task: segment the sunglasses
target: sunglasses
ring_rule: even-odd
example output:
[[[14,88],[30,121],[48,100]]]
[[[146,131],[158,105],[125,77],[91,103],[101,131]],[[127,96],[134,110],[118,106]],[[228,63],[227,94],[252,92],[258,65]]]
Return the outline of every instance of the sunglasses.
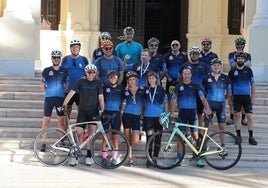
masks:
[[[88,74],[95,74],[97,72],[93,71],[87,71]]]
[[[175,43],[171,45],[172,47],[179,46],[179,44]]]
[[[158,47],[158,44],[156,43],[152,43],[148,45],[151,47]]]
[[[104,47],[105,51],[110,51],[114,48],[112,47],[105,47],[105,49]]]
[[[52,59],[61,59],[61,57],[59,56],[52,56]]]
[[[192,52],[191,55],[199,55],[199,53],[197,52]]]
[[[207,43],[204,43],[201,45],[205,46],[209,46],[211,44]]]
[[[100,38],[103,40],[109,40],[111,38],[105,37]]]

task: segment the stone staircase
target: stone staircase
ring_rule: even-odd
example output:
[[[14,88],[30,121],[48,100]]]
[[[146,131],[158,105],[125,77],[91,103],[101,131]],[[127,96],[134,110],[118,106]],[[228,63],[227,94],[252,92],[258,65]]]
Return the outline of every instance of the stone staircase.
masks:
[[[40,74],[33,78],[16,78],[18,77],[0,78],[0,160],[8,162],[13,161],[26,163],[37,162],[33,154],[32,149],[34,138],[41,129],[43,113],[43,105],[44,95],[40,89]],[[254,107],[254,136],[258,142],[258,146],[252,146],[247,143],[248,136],[247,127],[242,127],[243,144],[242,142],[243,151],[241,159],[237,165],[241,167],[251,167],[268,168],[268,129],[267,125],[268,119],[268,84],[264,83],[258,83],[256,86],[256,99]],[[138,165],[145,165],[145,136],[142,136],[140,143],[134,147],[134,151],[135,163]],[[54,111],[53,113],[51,126],[56,126],[56,116]],[[230,126],[226,126],[226,129],[231,132],[235,133],[234,125]],[[77,113],[75,109],[72,114],[72,120],[74,123]],[[189,159],[185,159],[183,165],[190,165]],[[217,130],[217,126],[213,126],[213,130]],[[189,152],[187,157],[191,157]]]

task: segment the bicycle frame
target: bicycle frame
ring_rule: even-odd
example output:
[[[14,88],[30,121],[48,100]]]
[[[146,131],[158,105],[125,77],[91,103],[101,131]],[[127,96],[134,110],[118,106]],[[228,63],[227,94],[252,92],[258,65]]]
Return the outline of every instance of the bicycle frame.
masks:
[[[164,149],[167,150],[175,135],[175,134],[179,135],[181,139],[185,142],[194,153],[199,156],[203,156],[213,154],[222,152],[223,150],[222,146],[220,145],[215,141],[207,134],[208,132],[208,128],[206,127],[199,127],[192,125],[176,122],[172,130],[172,132],[170,137],[168,140],[167,144]],[[187,139],[183,133],[179,128],[180,127],[182,127],[183,126],[191,128],[197,128],[204,131],[204,135],[202,139],[201,144],[199,148],[199,150],[197,150],[193,144]],[[206,138],[210,140],[219,148],[218,150],[202,152],[203,150],[204,143],[206,139]]]

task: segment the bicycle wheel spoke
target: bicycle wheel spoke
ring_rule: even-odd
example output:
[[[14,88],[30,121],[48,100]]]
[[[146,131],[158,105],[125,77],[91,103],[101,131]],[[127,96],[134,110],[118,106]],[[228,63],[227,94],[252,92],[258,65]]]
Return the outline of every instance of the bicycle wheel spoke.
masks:
[[[242,148],[240,144],[236,145],[235,142],[236,142],[236,138],[232,133],[226,132],[221,132],[223,133],[217,132],[219,133],[212,133],[210,137],[217,143],[221,146],[222,143],[224,143],[226,147],[219,147],[209,139],[207,141],[205,145],[206,149],[206,152],[215,152],[207,156],[206,154],[204,157],[205,161],[212,167],[219,170],[225,170],[230,168],[237,164],[237,163],[240,159],[242,151]]]

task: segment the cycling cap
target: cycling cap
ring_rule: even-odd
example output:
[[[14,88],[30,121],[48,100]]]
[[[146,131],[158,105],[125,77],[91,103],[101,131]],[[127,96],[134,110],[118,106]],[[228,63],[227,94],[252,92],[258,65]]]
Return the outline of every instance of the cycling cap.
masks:
[[[70,43],[70,47],[74,46],[72,45],[77,45],[81,46],[81,42],[78,40],[72,40]]]
[[[194,46],[190,48],[189,52],[191,55],[192,52],[196,52],[200,53],[200,51],[199,47],[195,46]]]
[[[56,57],[61,57],[62,56],[62,52],[58,50],[54,50],[51,52],[51,56]]]
[[[85,67],[84,71],[85,69],[85,72],[90,71],[97,71],[97,67],[93,64],[89,64]]]
[[[239,52],[235,54],[235,58],[237,59],[237,57],[243,57],[245,60],[247,58],[247,54],[244,52]]]
[[[126,73],[126,78],[129,79],[131,77],[137,77],[137,73],[133,71],[130,71]]]
[[[158,39],[154,37],[150,38],[147,42],[148,45],[152,43],[155,43],[159,44],[160,43]]]
[[[218,58],[214,58],[212,59],[210,64],[212,65],[217,63],[222,64],[220,59]]]
[[[131,27],[127,27],[123,30],[123,34],[134,34],[135,32],[133,28]]]
[[[235,39],[235,44],[240,44],[245,45],[246,44],[246,40],[242,37],[239,37]]]
[[[113,45],[112,41],[108,40],[102,40],[101,44],[101,48],[106,48],[104,47],[109,46],[113,47]]]
[[[211,44],[212,42],[212,41],[209,37],[205,37],[202,41],[201,44],[205,43],[206,42]]]
[[[106,39],[111,40],[111,34],[108,32],[102,32],[100,35],[101,40],[102,39]]]
[[[169,117],[170,113],[166,112],[162,112],[164,113],[161,113],[159,118],[159,122],[164,128],[168,128],[169,124],[169,120],[170,122]]]
[[[107,76],[109,79],[109,76],[114,75],[118,76],[118,75],[117,71],[113,70],[112,70],[108,72]]]

